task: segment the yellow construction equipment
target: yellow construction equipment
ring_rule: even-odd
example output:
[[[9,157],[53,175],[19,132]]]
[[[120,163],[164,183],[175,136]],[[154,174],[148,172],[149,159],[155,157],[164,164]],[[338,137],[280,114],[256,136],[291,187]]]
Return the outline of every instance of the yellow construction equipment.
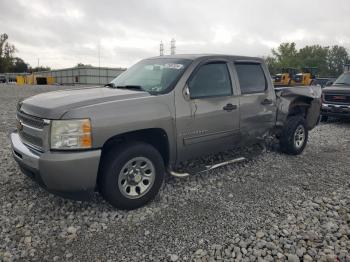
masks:
[[[32,75],[17,75],[16,77],[16,81],[18,85],[26,85],[24,84],[33,85],[51,85],[55,84],[55,78],[51,76],[43,76],[31,74]]]
[[[295,75],[294,80],[296,85],[301,86],[308,86],[312,84],[313,80],[317,78],[318,70],[318,68],[316,67],[304,67],[302,70],[302,72]]]
[[[47,85],[51,85],[55,84],[55,78],[52,76],[47,76]]]
[[[273,82],[274,86],[278,87],[287,86],[295,86],[294,77],[297,72],[297,69],[293,68],[282,68],[281,71],[281,73],[275,75]]]
[[[17,75],[16,78],[16,82],[18,85],[22,85],[26,84],[26,77],[22,75]]]

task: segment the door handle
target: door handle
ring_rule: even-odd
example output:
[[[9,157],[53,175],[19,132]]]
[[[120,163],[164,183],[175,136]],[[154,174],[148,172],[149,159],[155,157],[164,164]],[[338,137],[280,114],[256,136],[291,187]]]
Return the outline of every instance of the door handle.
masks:
[[[271,99],[266,99],[268,98],[264,99],[261,103],[263,105],[268,105],[273,103],[273,100]]]
[[[223,110],[227,111],[231,111],[237,109],[237,105],[234,105],[230,103],[229,103],[223,107]]]

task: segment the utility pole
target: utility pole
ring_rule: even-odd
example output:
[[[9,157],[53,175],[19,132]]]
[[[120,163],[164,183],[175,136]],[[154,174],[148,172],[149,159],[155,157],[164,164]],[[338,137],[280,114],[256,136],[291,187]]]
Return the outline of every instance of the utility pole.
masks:
[[[176,51],[176,40],[173,38],[171,41],[171,55],[175,55]]]
[[[162,41],[160,43],[160,56],[163,56],[164,54],[164,45]]]

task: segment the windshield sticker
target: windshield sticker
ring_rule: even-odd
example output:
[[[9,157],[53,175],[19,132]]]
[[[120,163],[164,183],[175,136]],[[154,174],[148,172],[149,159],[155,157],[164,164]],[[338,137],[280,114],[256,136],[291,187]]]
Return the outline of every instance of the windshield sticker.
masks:
[[[167,68],[179,70],[183,68],[183,65],[182,64],[168,63],[164,65],[164,68]]]
[[[172,69],[179,70],[183,68],[184,66],[182,64],[168,63],[167,64],[161,65],[156,64],[152,65],[146,65],[144,68],[147,70],[156,70],[154,71],[165,69],[163,68]]]

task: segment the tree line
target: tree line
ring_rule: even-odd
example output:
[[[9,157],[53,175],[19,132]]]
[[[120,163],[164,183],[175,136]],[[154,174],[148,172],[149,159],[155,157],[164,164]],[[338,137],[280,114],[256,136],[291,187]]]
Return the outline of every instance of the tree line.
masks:
[[[342,46],[337,45],[331,46],[309,45],[297,50],[295,42],[283,43],[278,46],[278,48],[271,50],[272,55],[266,57],[265,59],[271,74],[272,75],[279,73],[281,69],[289,67],[298,69],[300,70],[305,67],[318,67],[319,77],[336,77],[343,73],[343,68],[344,64],[350,63],[349,54],[347,50]]]
[[[312,45],[297,49],[295,42],[289,43],[282,43],[275,49],[271,49],[271,55],[267,56],[265,59],[271,74],[272,75],[280,72],[282,68],[292,67],[300,70],[304,67],[317,67],[319,70],[319,75],[325,77],[338,77],[343,71],[343,65],[350,62],[348,51],[342,46],[335,45],[333,46],[328,46]],[[16,72],[20,73],[25,72],[33,72],[50,70],[50,67],[30,67],[22,58],[14,56],[17,50],[15,46],[8,42],[8,35],[5,33],[0,35],[0,73],[11,72]],[[80,63],[76,66],[84,66],[89,67],[92,65],[85,65]]]
[[[50,70],[50,67],[45,67],[41,66],[37,67],[32,67],[21,58],[15,56],[17,50],[15,46],[8,41],[8,35],[5,33],[0,35],[0,73],[5,73],[12,72],[19,73],[30,72],[45,71]]]
[[[8,35],[5,33],[0,35],[0,73],[7,73],[11,72],[18,73],[29,73],[41,71],[48,71],[52,69],[46,66],[42,66],[32,67],[21,58],[15,56],[17,50],[15,46],[8,41]],[[93,67],[92,65],[88,64],[78,63],[75,67]]]

